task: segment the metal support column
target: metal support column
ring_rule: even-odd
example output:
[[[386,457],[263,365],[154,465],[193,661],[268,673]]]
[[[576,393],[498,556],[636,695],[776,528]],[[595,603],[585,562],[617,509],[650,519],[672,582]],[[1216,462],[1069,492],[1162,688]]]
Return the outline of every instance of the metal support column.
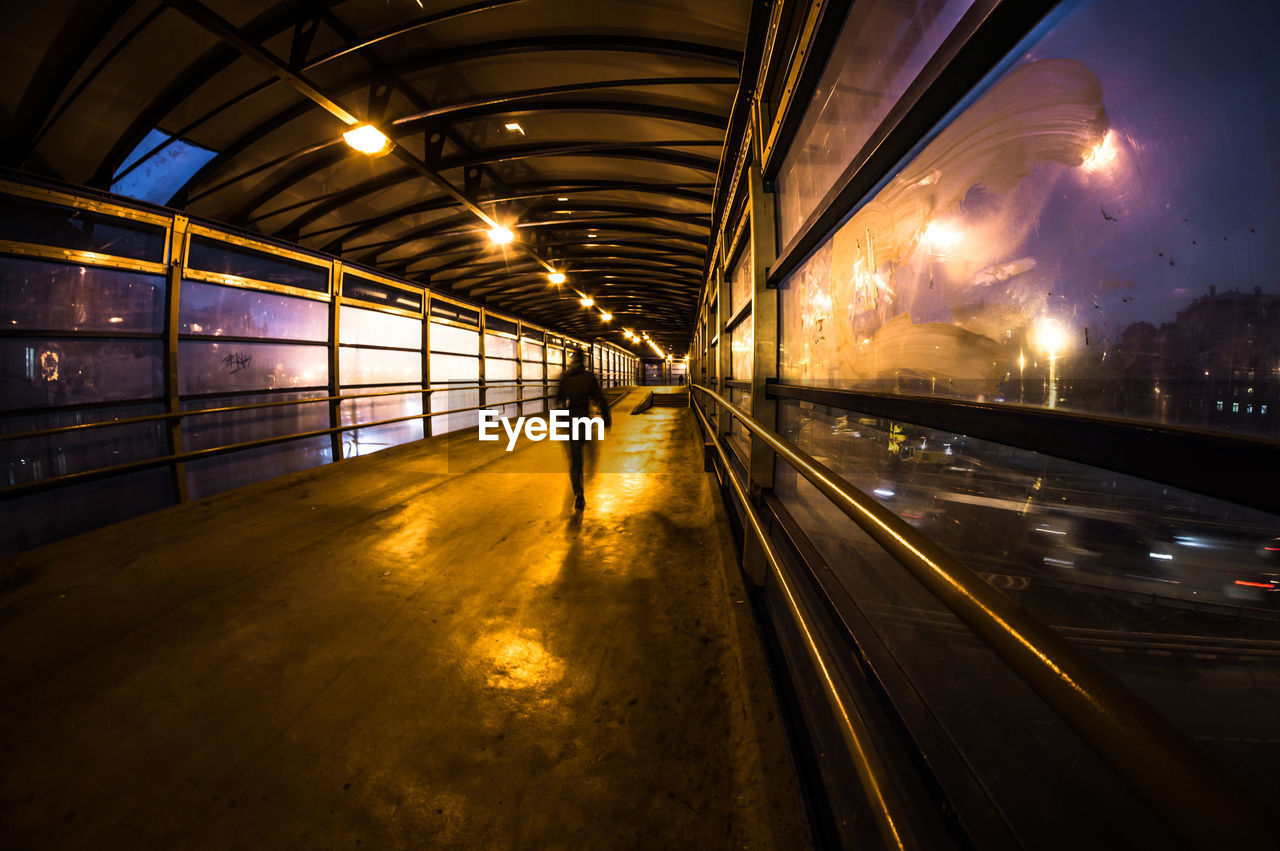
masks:
[[[329,357],[329,372],[328,395],[332,398],[338,396],[341,388],[340,375],[340,315],[342,264],[338,259],[331,262],[330,278]],[[343,459],[342,448],[342,432],[334,430],[330,435],[332,459],[335,463]],[[335,429],[341,425],[341,401],[334,400],[329,402],[329,427]]]
[[[164,399],[166,412],[172,414],[180,412],[179,361],[179,323],[180,293],[186,259],[188,218],[184,216],[174,215],[170,235],[170,251],[166,299],[166,343],[163,369],[166,379]],[[184,463],[176,462],[170,465],[176,502],[183,503],[189,501]],[[170,455],[180,455],[183,451],[181,419],[173,418],[167,422],[168,447]]]
[[[430,319],[431,297],[430,292],[424,292],[423,301],[423,312],[421,336],[421,368],[423,385],[422,403],[424,415],[429,414],[431,410],[430,406],[432,393],[427,391],[431,390],[430,361]],[[429,416],[424,416],[423,423],[423,429],[424,439],[433,436],[433,418]]]

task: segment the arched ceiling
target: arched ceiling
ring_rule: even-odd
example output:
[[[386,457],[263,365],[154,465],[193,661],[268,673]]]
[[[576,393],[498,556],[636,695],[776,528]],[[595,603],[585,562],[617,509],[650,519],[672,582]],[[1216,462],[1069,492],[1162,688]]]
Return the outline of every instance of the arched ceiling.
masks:
[[[167,200],[170,207],[322,251],[491,305],[578,336],[621,340],[622,326],[645,332],[679,353],[690,337],[708,243],[713,192],[727,121],[737,89],[750,5],[748,0],[336,0],[268,3],[228,0],[84,1],[77,4],[29,4],[2,32],[4,162],[14,168],[104,190],[110,187],[133,151],[153,129],[214,152],[212,158]],[[374,157],[356,152],[341,137],[352,122],[371,122],[394,141],[390,154]],[[488,237],[493,221],[515,232],[515,243],[498,247]],[[577,289],[615,316],[611,324],[579,304]],[[566,271],[570,281],[557,288],[547,281],[550,267]]]

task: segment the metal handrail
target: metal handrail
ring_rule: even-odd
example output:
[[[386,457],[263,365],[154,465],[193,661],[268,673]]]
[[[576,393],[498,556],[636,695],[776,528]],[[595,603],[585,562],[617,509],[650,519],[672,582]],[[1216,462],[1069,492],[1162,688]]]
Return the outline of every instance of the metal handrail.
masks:
[[[265,438],[233,444],[160,456],[43,479],[39,479],[0,488],[0,500],[126,473],[194,460],[306,438],[414,420],[487,409],[494,405],[479,405],[444,411],[428,411],[423,413],[363,423],[359,423]],[[499,405],[510,405],[555,398],[554,393],[540,396],[495,403]],[[323,399],[299,400],[298,405]]]
[[[691,385],[737,419],[815,487],[933,593],[1159,814],[1188,840],[1201,847],[1267,847],[1274,839],[1274,830],[1264,815],[1267,807],[1158,712],[1057,634],[913,527],[803,451],[785,441],[716,392],[699,385]]]
[[[861,716],[837,685],[815,636],[816,630],[812,627],[782,566],[775,547],[766,533],[756,510],[731,466],[721,442],[715,439],[712,444],[720,457],[730,483],[747,518],[750,527],[760,544],[770,569],[785,597],[788,607],[796,621],[807,653],[819,672],[823,692],[834,713],[841,735],[853,758],[855,769],[861,781],[881,835],[888,847],[902,849],[917,846],[914,842],[909,844],[903,833],[911,833],[911,824],[888,772],[872,744],[872,737]],[[708,434],[712,431],[704,413],[697,405],[692,405]]]
[[[523,383],[511,384],[499,382],[462,386],[414,387],[401,390],[317,397],[293,400],[285,400],[215,408],[169,412],[128,418],[105,420],[95,422],[0,434],[0,442],[94,429],[121,425],[174,420],[180,420],[186,417],[228,413],[283,406],[402,395],[475,390],[515,386],[524,387],[547,385],[548,381],[531,381]],[[532,399],[512,401],[534,401]],[[308,392],[303,389],[294,392]],[[121,404],[131,404],[126,400]]]

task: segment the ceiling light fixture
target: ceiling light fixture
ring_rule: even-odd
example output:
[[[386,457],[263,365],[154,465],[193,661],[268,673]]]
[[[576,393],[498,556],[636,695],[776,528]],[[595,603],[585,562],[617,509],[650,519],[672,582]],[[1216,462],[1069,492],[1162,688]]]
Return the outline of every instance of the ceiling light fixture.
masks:
[[[588,308],[594,305],[594,300],[592,297],[583,295],[580,299],[580,302],[583,307]]]
[[[602,312],[601,317],[602,321],[606,322],[606,323],[611,321],[613,317],[612,313],[606,312]]]
[[[525,136],[525,132],[519,123],[513,122],[504,124],[506,131],[518,133]]]
[[[560,202],[565,202],[569,200],[567,196],[565,197],[557,197],[556,200]]]
[[[564,283],[566,279],[566,277],[564,273],[556,271],[549,273],[548,278],[552,284],[557,285]]]
[[[362,153],[373,155],[383,152],[388,146],[390,141],[387,136],[370,124],[361,124],[343,133],[343,137],[349,146]]]
[[[499,244],[507,244],[513,241],[514,235],[512,231],[504,226],[498,225],[489,231],[488,235],[492,242]]]

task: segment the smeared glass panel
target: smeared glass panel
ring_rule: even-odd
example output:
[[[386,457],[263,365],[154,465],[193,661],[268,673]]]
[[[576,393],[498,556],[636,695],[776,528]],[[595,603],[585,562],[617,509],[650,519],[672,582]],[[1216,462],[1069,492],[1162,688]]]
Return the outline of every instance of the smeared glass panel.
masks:
[[[430,355],[430,375],[433,382],[446,381],[460,381],[479,382],[479,358],[444,354],[433,352]]]
[[[359,385],[402,383],[420,383],[422,379],[422,361],[420,353],[344,346],[339,349],[339,374],[343,385]]]
[[[517,358],[517,342],[513,339],[493,334],[485,333],[485,354],[489,357]]]
[[[1280,294],[1272,271],[1280,262],[1280,166],[1272,148],[1280,127],[1280,112],[1256,107],[1271,101],[1280,62],[1268,39],[1280,26],[1280,9],[1271,4],[1241,4],[1228,15],[1209,15],[1191,1],[1162,4],[1158,15],[1135,0],[1081,4],[1064,17],[916,154],[784,283],[780,374],[790,380],[874,390],[1036,405],[1243,432],[1275,434],[1280,384]]]
[[[220,492],[329,463],[332,459],[332,449],[329,436],[316,437],[293,440],[255,449],[245,450],[186,463],[188,493],[191,499],[200,499]]]
[[[517,362],[513,360],[490,359],[486,359],[485,368],[486,381],[514,380],[517,376]]]
[[[55,489],[8,500],[4,503],[5,522],[0,524],[0,556],[6,556],[173,505],[175,500],[172,476],[167,468],[158,468]]]
[[[0,409],[7,410],[123,400],[159,398],[163,391],[161,342],[153,340],[118,339],[0,339]]]
[[[465,390],[449,390],[447,384],[433,384],[431,386],[441,388],[432,393],[430,399],[430,412],[459,411],[461,412],[432,417],[432,433],[438,434],[461,429],[478,427],[478,412],[474,410],[460,410],[478,406],[480,391],[475,389]]]
[[[730,272],[730,315],[736,315],[741,308],[751,300],[754,287],[754,271],[753,248],[749,234],[744,237],[746,244]]]
[[[0,261],[0,330],[87,331],[147,333],[159,334],[163,328],[166,281],[163,277],[134,272],[4,256]]]
[[[7,486],[167,455],[168,443],[164,421],[120,425],[0,442],[0,483]],[[7,433],[30,431],[159,414],[164,407],[157,403],[8,417],[0,421],[0,429]]]
[[[181,333],[220,336],[260,337],[266,339],[284,339],[326,341],[328,337],[328,303],[265,292],[184,280],[181,287],[179,310],[179,329]]]
[[[753,323],[752,319],[749,315],[729,332],[731,352],[731,378],[737,380],[750,380],[752,376],[752,369],[754,354]]]
[[[327,463],[331,460],[331,443],[328,435],[289,441],[264,447],[188,462],[186,468],[189,495],[195,500],[221,491]],[[191,451],[229,445],[329,428],[328,403],[319,401],[183,418],[182,434],[184,450]],[[285,394],[252,394],[183,401],[182,410],[204,410],[269,402],[323,398],[327,393],[322,390]]]
[[[435,352],[450,352],[460,354],[477,355],[479,351],[479,332],[439,323],[432,322],[429,329],[430,337],[430,351]]]
[[[422,329],[421,320],[342,304],[340,308],[339,323],[340,342],[344,344],[371,345],[420,350]]]
[[[342,433],[342,450],[344,458],[370,454],[400,444],[422,439],[424,434],[422,418],[402,422],[351,430]],[[350,400],[340,403],[341,424],[346,425],[417,415],[423,412],[422,393],[407,393],[394,395]],[[381,390],[391,391],[399,388],[387,386],[351,392],[375,392]]]
[[[803,221],[818,205],[969,8],[973,0],[872,0],[853,4],[779,174],[777,199],[780,245],[785,245],[798,231]]]
[[[325,346],[235,342],[212,342],[184,340],[179,343],[179,393],[190,395],[218,392],[243,392],[274,389],[323,386],[328,382],[328,356]]]

